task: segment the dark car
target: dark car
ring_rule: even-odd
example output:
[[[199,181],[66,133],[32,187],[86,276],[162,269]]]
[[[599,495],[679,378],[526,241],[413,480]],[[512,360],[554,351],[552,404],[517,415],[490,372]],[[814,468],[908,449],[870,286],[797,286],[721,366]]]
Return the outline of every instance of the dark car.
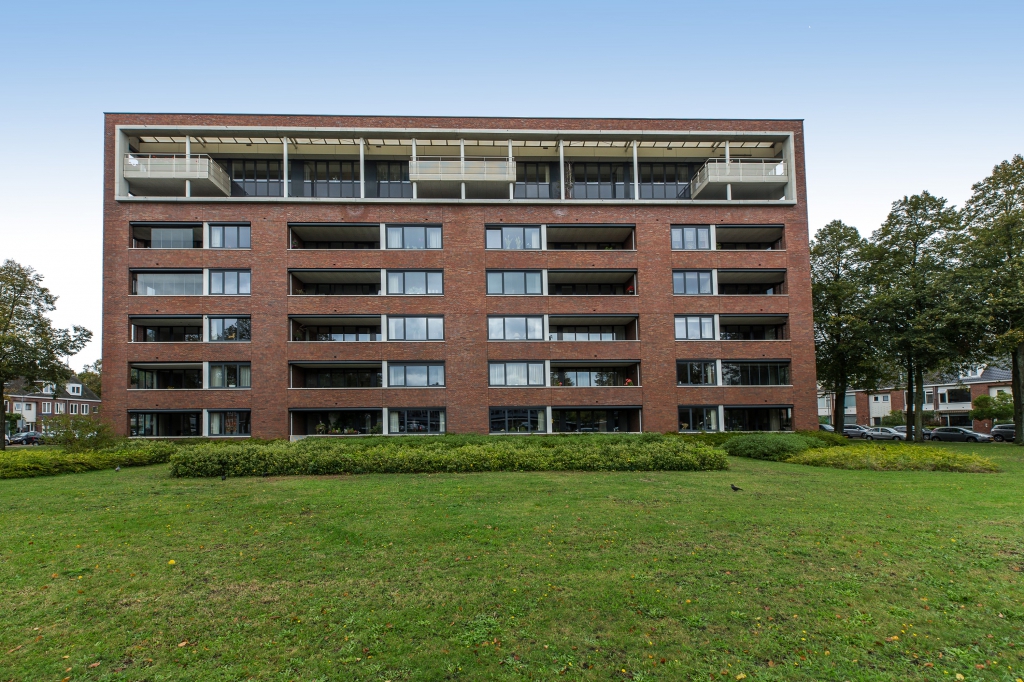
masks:
[[[822,431],[833,433],[835,430],[831,425],[827,424],[819,424],[819,430]]]
[[[864,426],[852,424],[844,426],[843,435],[849,438],[864,438],[870,429]]]
[[[1009,424],[1005,424],[995,425],[991,430],[990,434],[996,442],[1012,442],[1015,438],[1015,425],[1011,423]]]
[[[10,443],[13,445],[32,445],[39,444],[43,434],[39,432],[31,431],[15,434],[11,439]]]
[[[907,426],[898,426],[892,427],[894,430],[902,434],[906,435],[907,431]],[[922,427],[922,432],[925,439],[928,439],[932,431],[926,427]]]
[[[994,438],[987,434],[983,434],[964,427],[938,427],[931,432],[930,440],[934,441],[957,442],[991,442]]]

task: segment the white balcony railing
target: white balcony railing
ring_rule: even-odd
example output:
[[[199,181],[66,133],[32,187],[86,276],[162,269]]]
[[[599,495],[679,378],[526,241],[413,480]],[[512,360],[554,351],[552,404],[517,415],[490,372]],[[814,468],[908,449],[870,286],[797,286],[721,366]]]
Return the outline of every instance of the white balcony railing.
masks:
[[[409,170],[410,181],[416,182],[445,181],[466,182],[516,182],[516,167],[514,159],[506,157],[439,157],[418,157],[410,161]]]
[[[230,195],[231,188],[229,175],[217,162],[207,155],[161,154],[146,154],[128,153],[124,155],[123,168],[124,178],[131,183],[147,186],[159,184],[163,181],[182,181],[187,180],[210,183],[225,195]]]
[[[779,159],[762,159],[750,158],[732,159],[714,158],[708,160],[705,164],[697,173],[693,181],[695,184],[702,185],[711,182],[727,182],[731,183],[754,182],[765,182],[776,183],[788,181],[788,170],[786,162]]]

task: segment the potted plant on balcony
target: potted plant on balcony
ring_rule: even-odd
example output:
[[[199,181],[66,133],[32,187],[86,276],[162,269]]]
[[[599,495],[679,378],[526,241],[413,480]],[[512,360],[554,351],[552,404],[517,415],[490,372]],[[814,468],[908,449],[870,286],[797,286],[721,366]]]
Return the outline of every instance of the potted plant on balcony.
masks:
[[[631,378],[626,378],[624,384],[626,386],[630,386],[630,387],[634,385]]]

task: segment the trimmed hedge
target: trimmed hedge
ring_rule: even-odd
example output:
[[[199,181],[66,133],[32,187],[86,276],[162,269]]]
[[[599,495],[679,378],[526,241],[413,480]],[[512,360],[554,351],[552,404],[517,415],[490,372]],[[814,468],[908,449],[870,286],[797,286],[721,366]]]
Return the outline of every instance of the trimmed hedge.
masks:
[[[113,446],[95,451],[68,453],[59,448],[42,447],[10,449],[0,453],[0,479],[23,478],[110,469],[120,466],[124,467],[141,466],[168,462],[177,446],[172,442],[150,441],[133,441],[124,439]]]
[[[812,448],[821,448],[826,446],[823,441],[791,433],[752,433],[732,437],[722,445],[729,455],[733,456],[775,461],[781,461]]]
[[[635,435],[499,436],[377,437],[345,439],[324,437],[309,437],[297,442],[269,441],[212,442],[180,445],[171,458],[171,475],[177,477],[254,476],[505,471],[642,471],[646,470],[695,471],[728,469],[725,453],[708,445],[656,434]]]
[[[939,471],[969,473],[984,473],[1000,471],[998,466],[990,459],[974,455],[965,455],[934,446],[872,443],[841,448],[831,448],[808,450],[784,461],[790,463],[846,469],[867,469],[879,471]]]

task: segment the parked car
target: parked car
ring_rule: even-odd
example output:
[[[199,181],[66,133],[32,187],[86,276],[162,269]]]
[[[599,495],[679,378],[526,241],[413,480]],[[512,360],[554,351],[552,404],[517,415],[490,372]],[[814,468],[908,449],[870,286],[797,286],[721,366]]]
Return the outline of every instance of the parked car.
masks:
[[[43,434],[35,431],[30,431],[17,434],[10,439],[10,444],[15,445],[34,445],[39,444]]]
[[[1015,439],[1015,425],[1011,423],[1009,424],[999,424],[992,427],[990,434],[996,442],[1002,442],[1006,441],[1011,442]]]
[[[843,435],[849,438],[862,438],[869,432],[870,428],[860,425],[851,424],[844,426]]]
[[[873,427],[863,436],[865,440],[892,440],[903,441],[906,439],[906,435],[900,433],[894,429],[889,427]]]
[[[899,426],[891,427],[898,432],[906,436],[907,430],[907,426]],[[932,431],[926,427],[922,427],[922,431],[923,435],[926,440],[928,439]]]
[[[834,433],[835,429],[831,425],[827,424],[819,424],[819,430],[827,432]]]
[[[983,434],[964,427],[938,427],[931,432],[930,440],[934,441],[957,442],[991,442],[994,438],[987,434]]]

